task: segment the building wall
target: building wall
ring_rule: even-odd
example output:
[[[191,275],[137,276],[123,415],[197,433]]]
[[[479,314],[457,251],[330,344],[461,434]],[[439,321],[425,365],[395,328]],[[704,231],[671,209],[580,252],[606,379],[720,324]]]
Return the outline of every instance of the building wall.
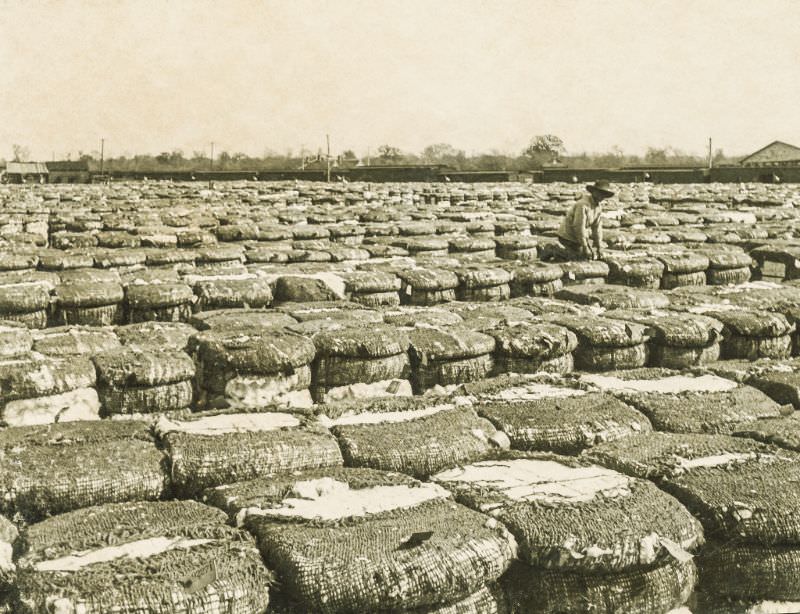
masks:
[[[794,161],[796,166],[798,160],[800,160],[800,148],[795,147],[784,143],[773,143],[762,151],[755,154],[742,162],[744,166],[769,165],[789,161]]]

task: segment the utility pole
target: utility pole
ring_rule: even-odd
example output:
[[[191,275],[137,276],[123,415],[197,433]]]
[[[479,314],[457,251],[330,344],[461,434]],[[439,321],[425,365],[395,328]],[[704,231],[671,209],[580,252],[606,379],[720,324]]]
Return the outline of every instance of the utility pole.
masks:
[[[104,158],[104,138],[101,138],[100,159],[100,174],[104,173],[103,172]]]
[[[708,168],[711,169],[712,167],[712,139],[713,138],[709,137],[708,142]]]
[[[367,166],[370,166],[370,152],[371,154],[370,149],[368,146],[367,153]]]
[[[210,158],[210,163],[209,170],[213,170],[214,149],[215,142],[214,144],[213,140],[210,145],[211,149]]]
[[[328,134],[326,134],[327,152],[326,158],[327,166],[327,182],[330,183],[331,169],[330,141],[330,138]]]

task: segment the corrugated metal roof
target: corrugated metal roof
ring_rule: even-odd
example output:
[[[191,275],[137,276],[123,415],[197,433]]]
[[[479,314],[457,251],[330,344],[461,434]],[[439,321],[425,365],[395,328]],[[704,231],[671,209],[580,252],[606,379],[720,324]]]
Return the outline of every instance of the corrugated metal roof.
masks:
[[[33,174],[48,174],[49,172],[45,164],[36,162],[8,162],[6,165],[6,172],[9,174],[20,174],[24,175]]]

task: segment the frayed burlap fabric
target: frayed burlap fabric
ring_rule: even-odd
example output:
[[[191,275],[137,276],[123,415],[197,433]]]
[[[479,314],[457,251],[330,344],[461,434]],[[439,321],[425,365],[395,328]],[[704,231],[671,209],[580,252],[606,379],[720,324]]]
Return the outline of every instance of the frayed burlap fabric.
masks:
[[[666,308],[669,304],[669,299],[661,293],[653,291],[611,284],[599,285],[572,285],[564,288],[555,295],[559,299],[569,301],[584,305],[596,305],[609,309],[659,309]]]
[[[533,373],[541,370],[542,363],[571,354],[578,346],[577,336],[567,328],[544,322],[527,322],[508,326],[498,327],[485,331],[495,339],[495,356],[496,368],[501,372],[528,372]]]
[[[168,491],[169,483],[163,453],[157,449],[147,424],[134,421],[116,422],[98,421],[94,422],[75,422],[42,426],[12,428],[0,431],[0,463],[2,467],[0,507],[5,514],[19,514],[28,520],[36,520],[49,515],[108,502],[160,499]]]
[[[761,419],[741,426],[733,435],[739,437],[745,437],[791,450],[800,452],[800,419],[795,412],[785,417]]]
[[[608,441],[638,433],[652,430],[650,422],[644,415],[610,395],[597,393],[558,398],[544,398],[540,400],[513,402],[506,401],[481,403],[476,406],[478,413],[488,419],[508,436],[514,449],[532,451],[549,451],[567,454],[576,454],[586,448]]]
[[[631,478],[575,458],[554,455],[499,452],[490,459],[434,475],[432,479],[454,492],[457,500],[473,509],[484,511],[504,523],[519,542],[521,559],[533,567],[581,571],[585,573],[610,573],[653,564],[669,559],[674,553],[697,548],[703,543],[702,527],[679,502],[646,480]]]
[[[6,358],[15,356],[31,351],[33,344],[33,339],[31,333],[27,327],[20,323],[0,319],[0,358]]]
[[[96,614],[111,612],[165,614],[179,612],[202,614],[260,614],[267,608],[269,587],[272,577],[263,565],[252,539],[243,532],[226,525],[223,513],[198,503],[177,501],[159,503],[113,504],[65,514],[29,527],[26,534],[27,550],[19,565],[17,587],[19,592],[16,613],[33,614],[50,610]],[[61,571],[70,556],[77,557],[96,551],[101,554],[108,548],[145,543],[140,540],[166,541],[170,547],[159,552],[95,561]]]
[[[272,291],[267,280],[256,278],[248,279],[224,279],[199,281],[193,288],[197,299],[195,306],[197,311],[212,310],[230,308],[261,308],[270,306],[273,298]]]

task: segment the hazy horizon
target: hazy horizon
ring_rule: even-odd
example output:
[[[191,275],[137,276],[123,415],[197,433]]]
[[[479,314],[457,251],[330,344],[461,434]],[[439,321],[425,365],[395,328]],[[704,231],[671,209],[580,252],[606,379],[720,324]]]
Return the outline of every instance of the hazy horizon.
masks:
[[[551,133],[562,137],[569,154],[610,151],[616,145],[626,153],[642,155],[647,147],[670,147],[703,156],[709,136],[728,156],[749,154],[776,139],[800,145],[800,2],[777,0],[758,2],[708,0],[699,3],[686,0],[643,2],[628,0],[541,1],[419,0],[255,1],[48,0],[4,0],[0,5],[0,158],[11,158],[12,143],[28,147],[34,160],[98,150],[100,137],[106,138],[106,157],[180,149],[189,157],[193,151],[237,152],[260,156],[268,149],[280,153],[323,149],[328,132],[334,154],[352,148],[360,157],[386,143],[417,154],[428,144],[447,143],[470,154],[495,150],[518,155],[533,135]]]

